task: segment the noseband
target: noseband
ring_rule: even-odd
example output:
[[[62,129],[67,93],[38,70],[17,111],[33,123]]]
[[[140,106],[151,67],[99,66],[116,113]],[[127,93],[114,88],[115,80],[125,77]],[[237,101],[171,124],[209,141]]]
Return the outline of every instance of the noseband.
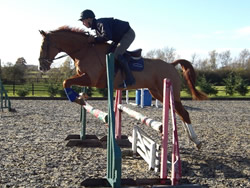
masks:
[[[39,61],[42,60],[46,62],[50,65],[51,65],[54,59],[52,59],[46,58],[49,57],[49,53],[50,39],[49,35],[46,35],[44,39],[46,42],[46,55],[47,57],[41,57],[40,56]]]

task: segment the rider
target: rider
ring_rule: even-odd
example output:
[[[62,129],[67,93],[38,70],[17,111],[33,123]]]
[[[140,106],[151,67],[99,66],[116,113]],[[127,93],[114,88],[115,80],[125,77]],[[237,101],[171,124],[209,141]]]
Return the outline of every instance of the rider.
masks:
[[[135,33],[134,31],[130,26],[128,22],[122,21],[118,19],[110,18],[105,18],[95,19],[95,15],[93,11],[87,9],[82,12],[79,20],[88,28],[94,29],[96,32],[96,37],[90,37],[89,43],[98,43],[105,42],[109,40],[110,40],[117,45],[117,46],[114,52],[114,56],[115,58],[119,63],[123,69],[125,73],[126,77],[125,82],[119,85],[119,87],[124,88],[131,85],[135,84],[135,79],[132,74],[132,73],[129,68],[128,64],[128,60],[124,57],[124,54],[133,41],[135,37]]]

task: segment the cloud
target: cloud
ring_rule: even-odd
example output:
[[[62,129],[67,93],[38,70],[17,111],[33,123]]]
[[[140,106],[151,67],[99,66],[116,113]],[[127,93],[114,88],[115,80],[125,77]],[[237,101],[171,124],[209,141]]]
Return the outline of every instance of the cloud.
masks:
[[[246,26],[237,29],[227,30],[220,30],[208,33],[198,33],[193,35],[192,37],[193,39],[197,39],[202,40],[200,39],[207,40],[234,40],[238,39],[237,40],[241,39],[246,40],[250,40],[250,26]]]
[[[202,34],[201,33],[199,34],[194,34],[192,37],[195,39],[207,39],[211,38],[211,35],[209,34],[204,34],[206,33]]]
[[[183,49],[185,48],[179,48],[181,49],[177,49],[176,52],[178,54],[179,58],[181,58],[191,60],[192,55],[196,54],[197,57],[201,58],[205,58],[207,56],[208,52],[208,50],[207,49],[195,48]]]
[[[213,33],[213,34],[218,35],[222,35],[226,33],[225,31],[216,31],[214,32]]]
[[[218,37],[224,37],[225,33],[226,35],[227,33],[226,31],[218,30],[219,31],[215,31],[210,33],[198,33],[193,35],[192,37],[195,39],[212,39]]]
[[[245,26],[247,27],[243,27],[236,30],[236,34],[240,36],[244,36],[242,37],[246,36],[250,36],[250,26]]]
[[[176,52],[178,56],[178,58],[182,58],[184,59],[191,60],[192,55],[196,55],[198,59],[205,59],[209,57],[209,52],[213,50],[216,50],[217,53],[221,53],[226,51],[230,51],[231,55],[232,59],[233,58],[237,57],[244,48],[240,48],[224,47],[225,48],[220,47],[208,49],[206,48],[203,49],[199,48],[195,48],[185,49],[181,48],[176,50]]]

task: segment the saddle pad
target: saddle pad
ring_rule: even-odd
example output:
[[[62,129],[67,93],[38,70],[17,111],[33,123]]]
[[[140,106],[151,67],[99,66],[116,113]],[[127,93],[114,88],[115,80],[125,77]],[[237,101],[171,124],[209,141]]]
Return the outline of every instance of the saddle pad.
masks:
[[[142,71],[144,68],[144,62],[143,58],[130,58],[130,60],[128,64],[130,69],[130,70],[135,71]]]

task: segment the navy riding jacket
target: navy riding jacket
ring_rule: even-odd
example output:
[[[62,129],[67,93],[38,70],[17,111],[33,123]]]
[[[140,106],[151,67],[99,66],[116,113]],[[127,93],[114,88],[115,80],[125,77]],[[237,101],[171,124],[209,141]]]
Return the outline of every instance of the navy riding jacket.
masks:
[[[129,23],[118,19],[110,18],[101,18],[99,19],[95,19],[93,20],[91,29],[97,30],[96,31],[97,38],[96,36],[95,41],[96,42],[105,42],[109,40],[110,40],[116,43],[119,43],[123,36],[130,28],[130,27]]]

